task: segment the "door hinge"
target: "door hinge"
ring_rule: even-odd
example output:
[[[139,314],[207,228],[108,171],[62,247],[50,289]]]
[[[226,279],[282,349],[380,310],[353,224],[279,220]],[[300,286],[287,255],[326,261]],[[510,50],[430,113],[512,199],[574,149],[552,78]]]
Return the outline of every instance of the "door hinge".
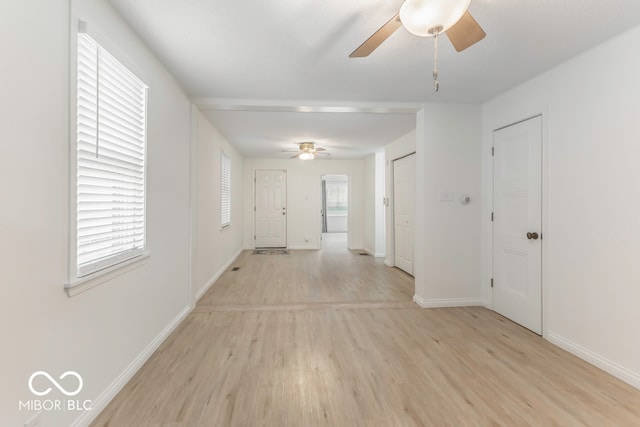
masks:
[[[491,149],[491,155],[494,156],[495,154],[495,147],[492,146]]]
[[[494,280],[492,277],[490,280],[490,285],[492,289],[494,286]]]
[[[254,240],[256,240],[256,235],[254,235]]]
[[[256,210],[256,206],[254,206],[254,213]]]
[[[494,214],[495,213],[491,212],[491,220],[493,223],[494,219]]]

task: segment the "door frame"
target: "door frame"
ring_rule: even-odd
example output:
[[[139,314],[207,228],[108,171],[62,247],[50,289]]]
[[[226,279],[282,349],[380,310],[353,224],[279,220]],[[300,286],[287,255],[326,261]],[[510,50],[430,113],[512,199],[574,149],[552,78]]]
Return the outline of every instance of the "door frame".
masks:
[[[488,207],[486,215],[490,225],[488,229],[488,270],[489,276],[486,281],[489,287],[488,298],[488,308],[494,311],[493,291],[490,280],[494,277],[494,222],[490,220],[494,209],[494,179],[495,167],[493,153],[493,138],[494,132],[536,117],[541,117],[541,147],[542,151],[541,156],[541,232],[544,236],[541,240],[542,255],[541,260],[541,289],[542,293],[541,300],[542,305],[541,316],[541,336],[546,338],[548,333],[549,287],[548,275],[549,255],[549,249],[548,240],[553,237],[549,235],[549,204],[548,200],[549,190],[549,168],[548,113],[548,107],[544,106],[529,114],[523,115],[519,118],[493,126],[488,127],[487,136],[488,144],[489,168]]]
[[[394,161],[413,155],[417,155],[416,151],[411,152],[392,159],[384,159],[388,163],[387,172],[389,175],[390,186],[388,189],[386,204],[387,209],[385,223],[387,244],[386,245],[385,265],[392,267],[396,267],[395,262],[395,216],[394,171]],[[414,214],[414,224],[415,224],[417,216],[417,205]],[[414,257],[415,255],[416,243],[414,238],[413,247],[414,245]],[[416,184],[416,192],[418,187]]]
[[[415,196],[413,201],[413,213],[412,224],[413,232],[411,240],[411,251],[412,255],[411,262],[411,273],[405,270],[397,265],[396,260],[397,237],[395,233],[396,229],[395,217],[396,215],[397,198],[395,196],[396,179],[395,174],[396,166],[395,162],[414,156],[413,159],[413,176],[411,177],[413,181],[413,194],[415,195],[417,190],[418,186],[416,184],[416,160],[415,153],[411,153],[404,156],[397,158],[392,161],[392,168],[391,166],[392,174],[391,179],[392,183],[391,188],[393,196],[391,201],[392,223],[391,225],[393,233],[393,252],[394,256],[393,263],[395,267],[414,277],[414,265],[416,249],[415,229],[416,219],[416,209]]]
[[[286,176],[285,181],[286,188],[285,191],[287,203],[286,204],[285,234],[285,248],[288,248],[289,241],[288,240],[288,221],[289,211],[288,202],[289,196],[288,175],[288,169],[253,169],[253,203],[252,226],[252,231],[254,236],[251,247],[256,250],[256,239],[255,239],[257,227],[256,228],[257,212],[257,205],[256,201],[257,195],[257,171],[280,171],[284,172]]]
[[[348,173],[344,173],[334,172],[336,173],[321,172],[319,177],[318,186],[319,190],[317,199],[318,207],[317,211],[318,213],[316,224],[321,224],[322,221],[322,180],[327,176],[346,176],[347,178],[348,193],[347,200],[348,210],[353,206],[352,196],[353,198],[353,190],[352,192],[353,182],[352,175]],[[347,249],[352,250],[352,215],[348,212],[347,221]],[[318,226],[317,240],[318,244],[316,250],[323,250],[322,231],[322,226]]]

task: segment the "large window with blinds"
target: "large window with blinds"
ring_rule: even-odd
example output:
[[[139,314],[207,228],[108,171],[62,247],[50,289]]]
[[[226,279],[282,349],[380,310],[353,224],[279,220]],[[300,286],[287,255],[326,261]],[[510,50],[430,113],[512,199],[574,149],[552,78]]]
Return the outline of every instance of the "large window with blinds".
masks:
[[[76,277],[80,278],[142,255],[145,249],[145,165],[147,86],[137,77],[86,33],[80,32],[77,38],[77,100],[76,205]]]
[[[224,228],[230,226],[231,222],[231,160],[223,151],[221,154],[221,175],[220,179],[221,185],[220,191],[221,197],[221,227]]]

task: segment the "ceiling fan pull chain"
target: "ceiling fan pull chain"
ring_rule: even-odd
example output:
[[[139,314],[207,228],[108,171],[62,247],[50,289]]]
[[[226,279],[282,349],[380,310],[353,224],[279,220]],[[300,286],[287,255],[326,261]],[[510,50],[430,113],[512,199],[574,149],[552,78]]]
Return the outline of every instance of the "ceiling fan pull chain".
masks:
[[[438,92],[439,88],[438,73],[438,46],[439,30],[435,28],[434,35],[434,64],[433,75],[434,83],[433,88],[434,86],[434,92]]]

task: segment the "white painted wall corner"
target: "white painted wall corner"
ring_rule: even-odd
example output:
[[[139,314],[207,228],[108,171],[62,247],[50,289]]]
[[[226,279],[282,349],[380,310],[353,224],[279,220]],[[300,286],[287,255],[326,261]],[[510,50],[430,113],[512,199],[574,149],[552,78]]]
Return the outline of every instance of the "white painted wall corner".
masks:
[[[192,307],[185,307],[151,342],[101,394],[93,401],[91,410],[83,412],[71,425],[71,427],[82,427],[89,426],[94,419],[102,412],[111,401],[123,388],[139,370],[173,331],[178,327],[191,311]]]
[[[205,285],[201,287],[196,294],[195,299],[196,303],[211,287],[222,275],[237,259],[244,249],[239,249],[230,260],[226,263],[207,281]]]

